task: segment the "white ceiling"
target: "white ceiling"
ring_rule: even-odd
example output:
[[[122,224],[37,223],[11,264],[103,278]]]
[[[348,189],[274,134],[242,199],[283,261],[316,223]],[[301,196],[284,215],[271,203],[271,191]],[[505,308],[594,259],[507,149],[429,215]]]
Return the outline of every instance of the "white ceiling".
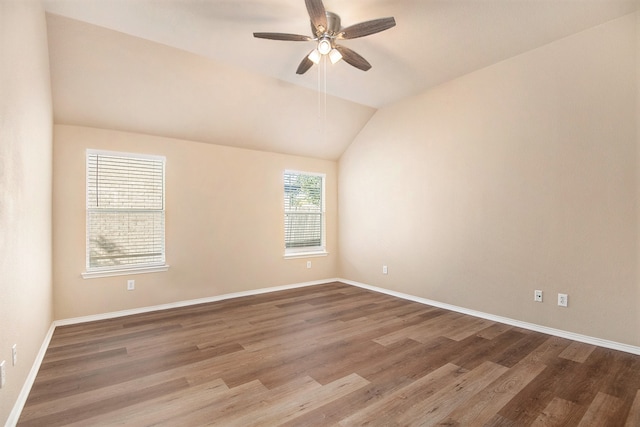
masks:
[[[313,42],[288,42],[257,39],[251,35],[255,31],[311,34],[304,0],[45,0],[48,17],[55,118],[58,123],[98,126],[258,149],[332,159],[337,159],[377,109],[465,74],[637,10],[638,0],[325,0],[325,8],[340,15],[344,26],[375,18],[394,16],[398,26],[381,33],[341,42],[364,56],[374,67],[365,73],[342,62],[325,68],[315,66],[302,77],[294,73],[300,61],[313,47]],[[326,84],[327,100],[316,92]],[[174,106],[162,112],[161,104]],[[182,77],[181,84],[175,86],[175,79]]]

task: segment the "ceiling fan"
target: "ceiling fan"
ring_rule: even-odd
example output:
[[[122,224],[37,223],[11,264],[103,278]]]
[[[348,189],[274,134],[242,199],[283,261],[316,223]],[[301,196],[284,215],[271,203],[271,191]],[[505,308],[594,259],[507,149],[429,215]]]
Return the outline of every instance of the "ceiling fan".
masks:
[[[330,62],[335,63],[342,59],[349,64],[365,72],[371,68],[371,64],[359,54],[348,48],[337,44],[337,40],[344,40],[362,37],[386,30],[396,25],[395,19],[391,17],[381,18],[367,21],[344,28],[341,27],[340,17],[336,14],[325,10],[322,0],[305,0],[307,10],[310,17],[312,32],[312,36],[283,33],[259,32],[253,32],[254,37],[274,40],[289,41],[317,41],[317,47],[301,60],[296,73],[303,74],[310,69],[313,64],[318,64],[323,55],[329,55]]]

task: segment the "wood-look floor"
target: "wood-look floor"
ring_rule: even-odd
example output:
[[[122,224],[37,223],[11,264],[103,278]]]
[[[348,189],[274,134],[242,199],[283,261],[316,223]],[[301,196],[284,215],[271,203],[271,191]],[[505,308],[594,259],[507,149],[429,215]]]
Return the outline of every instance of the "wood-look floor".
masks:
[[[327,284],[103,321],[57,328],[19,422],[18,426],[190,426],[211,425],[234,426],[350,426],[363,425],[386,426],[429,425],[464,426],[640,426],[640,356],[566,340],[452,312],[338,283]]]

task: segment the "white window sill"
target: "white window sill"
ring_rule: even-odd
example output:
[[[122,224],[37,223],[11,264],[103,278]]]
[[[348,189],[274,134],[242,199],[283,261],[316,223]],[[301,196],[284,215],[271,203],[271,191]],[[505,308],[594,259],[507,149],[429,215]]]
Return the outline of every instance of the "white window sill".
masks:
[[[330,254],[326,251],[311,251],[307,252],[297,252],[285,253],[284,256],[285,259],[306,258],[313,257],[321,257],[329,255]]]
[[[106,277],[128,275],[151,273],[168,271],[170,265],[160,265],[156,266],[142,267],[116,269],[93,271],[85,272],[81,273],[82,277],[85,279],[97,278]]]

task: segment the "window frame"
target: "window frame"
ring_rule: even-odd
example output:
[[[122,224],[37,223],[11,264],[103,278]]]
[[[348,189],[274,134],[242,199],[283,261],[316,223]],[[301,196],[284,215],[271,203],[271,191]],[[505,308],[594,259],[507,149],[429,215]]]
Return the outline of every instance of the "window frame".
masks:
[[[103,277],[149,273],[166,271],[170,268],[166,261],[166,156],[95,149],[87,149],[85,155],[85,235],[86,239],[85,246],[85,271],[81,274],[84,279]],[[162,161],[162,209],[142,209],[141,212],[162,212],[163,223],[162,236],[162,262],[157,262],[133,265],[129,266],[125,265],[119,265],[95,267],[91,267],[90,262],[91,241],[90,224],[90,215],[92,211],[88,205],[90,198],[90,156],[97,155],[127,158],[141,160]],[[123,211],[136,211],[135,209],[127,208],[123,208]]]
[[[324,256],[328,255],[326,244],[326,174],[324,173],[302,171],[287,169],[283,173],[283,183],[282,187],[283,193],[283,232],[284,254],[284,258],[288,259],[295,258],[300,258]],[[284,201],[286,197],[286,174],[313,176],[321,178],[321,222],[321,242],[319,246],[315,246],[293,247],[287,248],[286,233],[286,226],[285,224],[287,212],[286,205]]]

